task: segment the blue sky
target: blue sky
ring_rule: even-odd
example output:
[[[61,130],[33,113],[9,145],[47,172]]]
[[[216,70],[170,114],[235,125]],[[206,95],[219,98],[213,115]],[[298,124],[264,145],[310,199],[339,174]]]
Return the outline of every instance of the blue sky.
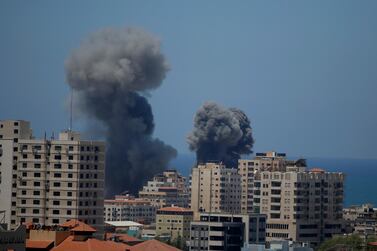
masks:
[[[156,128],[155,135],[177,148],[180,153],[188,153],[188,148],[185,139],[192,126],[193,117],[198,107],[208,100],[215,101],[227,107],[237,107],[245,111],[251,120],[256,142],[254,151],[274,150],[287,152],[290,156],[377,158],[377,7],[377,1],[349,1],[345,0],[319,1],[82,1],[0,1],[0,119],[29,119],[37,136],[67,128],[69,119],[65,103],[69,90],[65,82],[64,61],[72,49],[77,47],[82,39],[91,32],[104,27],[139,26],[161,38],[163,50],[172,68],[160,89],[152,91],[150,99],[155,117]],[[84,129],[76,119],[75,128],[79,130]]]

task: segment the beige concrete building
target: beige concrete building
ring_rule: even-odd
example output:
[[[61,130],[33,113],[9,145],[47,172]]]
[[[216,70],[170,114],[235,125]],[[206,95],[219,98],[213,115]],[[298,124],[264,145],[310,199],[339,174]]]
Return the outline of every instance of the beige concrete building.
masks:
[[[128,196],[116,195],[114,199],[105,200],[104,205],[105,209],[104,214],[105,221],[133,221],[144,224],[150,224],[155,222],[156,212],[157,206],[153,205],[151,201],[140,198],[135,198]]]
[[[148,200],[152,202],[152,204],[159,208],[174,205],[181,207],[187,208],[189,205],[189,193],[188,189],[186,185],[186,178],[180,174],[175,170],[167,170],[162,173],[155,175],[152,180],[147,182],[147,183],[139,193],[139,197]]]
[[[288,169],[294,167],[305,169],[305,164],[304,160],[296,160],[294,161],[286,159],[286,153],[279,153],[272,151],[271,152],[261,153],[257,153],[255,158],[251,160],[246,159],[242,159],[238,161],[238,170],[241,177],[241,189],[242,193],[241,200],[241,213],[253,213],[253,193],[254,173],[258,171],[279,171],[284,172]]]
[[[193,219],[193,211],[179,207],[174,206],[170,207],[165,207],[157,210],[156,217],[156,235],[160,237],[168,237],[171,241],[175,241],[179,238],[182,238],[182,243],[188,241],[190,237],[190,224]]]
[[[16,221],[17,221],[16,213],[17,189],[17,177],[18,179],[17,167],[19,144],[19,140],[24,139],[32,139],[32,132],[29,122],[21,120],[0,120],[0,211],[5,211],[4,223],[13,230],[17,227]]]
[[[8,192],[0,194],[0,201],[8,202],[11,197],[10,220],[10,225],[13,230],[20,222],[31,222],[46,225],[60,224],[72,218],[79,219],[94,226],[101,232],[103,225],[104,174],[105,160],[105,142],[80,140],[80,134],[70,131],[61,132],[58,139],[32,139],[29,123],[21,121],[1,121],[0,126],[3,140],[9,137],[10,132],[15,132],[16,122],[19,127],[18,132],[22,137],[14,138],[13,153],[13,160],[11,166],[8,157],[5,165],[1,163],[1,172],[9,173],[12,169],[12,183],[4,185]],[[3,148],[3,152],[10,153],[8,144],[7,149]],[[10,211],[7,204],[5,211]],[[11,185],[11,193],[9,193],[9,185]]]
[[[267,241],[279,239],[288,239],[300,242],[308,242],[314,247],[327,238],[331,238],[333,234],[339,234],[342,230],[342,223],[343,191],[344,175],[341,173],[335,173],[327,172],[321,169],[313,169],[309,171],[295,171],[281,172],[257,171],[254,178],[253,205],[256,212],[267,215],[267,229],[266,233]]]
[[[191,182],[191,209],[195,212],[219,212],[240,213],[241,188],[240,183],[241,183],[240,176],[237,171],[237,169],[226,168],[225,164],[219,163],[208,163],[204,164],[200,164],[196,167],[192,169]]]

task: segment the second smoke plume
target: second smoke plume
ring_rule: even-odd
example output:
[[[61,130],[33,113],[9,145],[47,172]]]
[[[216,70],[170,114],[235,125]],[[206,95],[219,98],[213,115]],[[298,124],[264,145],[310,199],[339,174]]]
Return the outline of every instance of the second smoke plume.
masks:
[[[189,144],[190,150],[195,151],[198,162],[221,161],[230,167],[236,167],[241,154],[251,154],[254,141],[253,138],[249,119],[244,112],[236,108],[225,108],[213,102],[206,102],[197,112],[194,119],[194,130],[188,135],[187,140]]]
[[[106,131],[107,146],[106,165],[106,185],[107,195],[112,195],[127,190],[135,194],[145,181],[155,174],[165,169],[171,159],[176,156],[176,150],[158,139],[152,137],[154,129],[154,121],[151,107],[144,94],[160,86],[168,70],[168,65],[164,56],[161,52],[158,39],[142,30],[134,28],[114,29],[107,28],[94,33],[84,40],[79,48],[73,51],[67,60],[65,65],[67,82],[78,94],[77,108],[88,117],[100,122]]]

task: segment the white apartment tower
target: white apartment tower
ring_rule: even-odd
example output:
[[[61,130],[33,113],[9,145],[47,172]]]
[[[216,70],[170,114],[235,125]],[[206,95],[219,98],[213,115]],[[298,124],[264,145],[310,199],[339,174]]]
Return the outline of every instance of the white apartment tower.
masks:
[[[237,171],[237,169],[226,168],[225,164],[219,163],[207,163],[205,164],[200,164],[196,167],[192,169],[191,182],[191,208],[195,213],[202,212],[240,213],[240,203],[241,195],[240,176]]]
[[[70,219],[79,219],[94,226],[101,232],[103,225],[103,217],[105,150],[105,142],[81,140],[78,132],[66,131],[59,134],[59,139],[33,139],[30,132],[30,137],[22,137],[17,140],[17,145],[13,147],[13,165],[1,164],[1,171],[7,173],[12,169],[12,192],[0,193],[0,200],[8,201],[8,196],[12,197],[10,226],[14,229],[20,222],[31,222],[46,225],[60,224]],[[4,128],[11,125],[7,121],[0,121]],[[9,189],[9,184],[4,184],[4,188]]]

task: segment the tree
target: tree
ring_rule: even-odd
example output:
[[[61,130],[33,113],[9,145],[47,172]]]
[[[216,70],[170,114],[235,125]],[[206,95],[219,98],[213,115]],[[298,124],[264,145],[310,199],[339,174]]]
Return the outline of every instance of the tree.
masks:
[[[318,249],[318,251],[337,250],[352,250],[354,251],[359,250],[363,250],[364,241],[363,240],[359,235],[350,235],[348,236],[337,236],[322,243]]]

